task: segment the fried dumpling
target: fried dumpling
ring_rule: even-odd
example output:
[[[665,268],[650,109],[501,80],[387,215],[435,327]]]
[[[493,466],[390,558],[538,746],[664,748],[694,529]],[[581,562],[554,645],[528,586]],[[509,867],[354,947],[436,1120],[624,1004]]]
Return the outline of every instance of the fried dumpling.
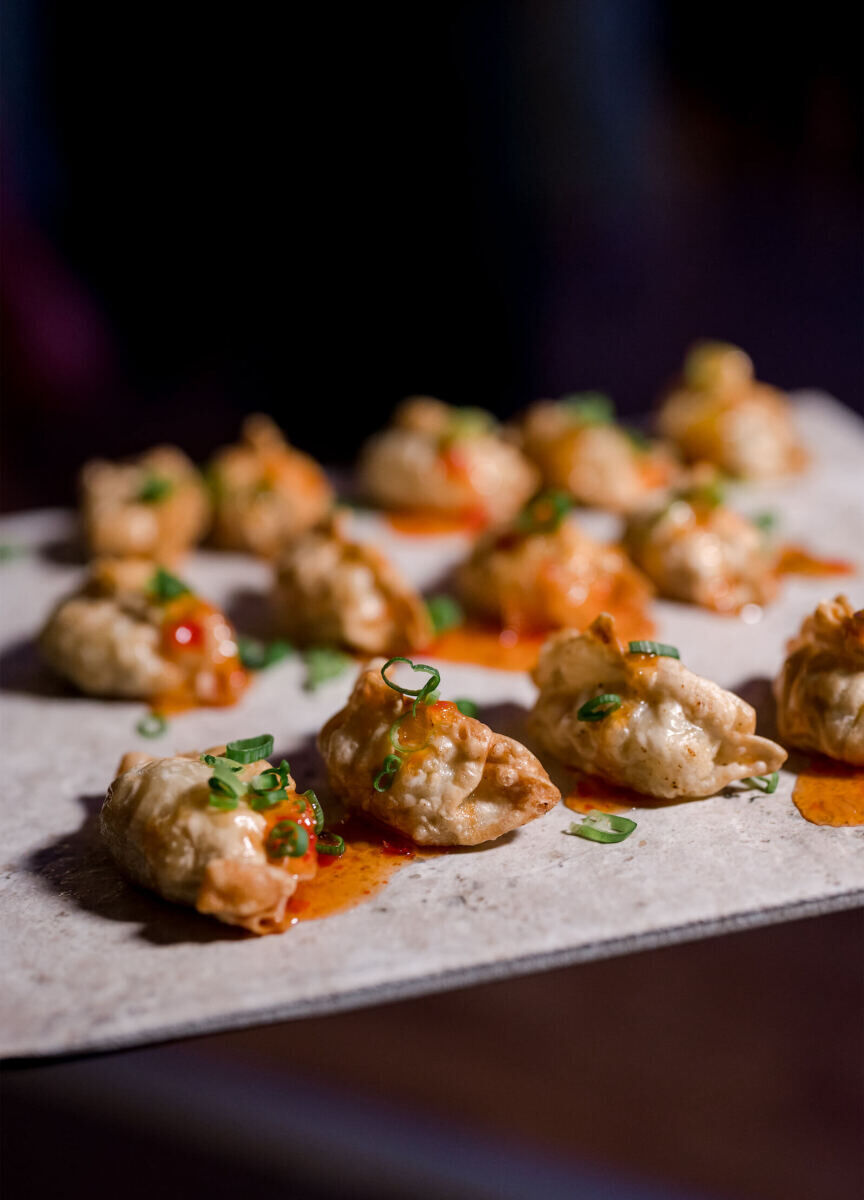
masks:
[[[82,469],[79,480],[83,526],[89,554],[98,556],[148,557],[170,562],[187,551],[203,537],[210,520],[210,503],[203,479],[193,464],[180,449],[161,445],[127,462],[90,461]]]
[[[279,429],[269,417],[257,413],[243,422],[241,443],[221,449],[213,458],[208,473],[214,497],[213,541],[222,548],[246,551],[265,557],[274,557],[286,545],[313,526],[326,515],[333,503],[333,492],[323,470],[311,457],[288,445]]]
[[[286,636],[299,644],[333,644],[368,654],[395,654],[418,648],[430,642],[433,632],[422,599],[383,554],[374,547],[348,540],[340,521],[331,519],[292,544],[278,560],[275,601],[276,619]]]
[[[242,784],[267,774],[277,788],[270,793],[247,791],[232,808],[224,796],[210,790],[215,766],[196,753],[158,758],[140,754],[126,755],[109,789],[100,816],[101,833],[112,856],[128,878],[171,901],[192,906],[229,924],[240,926],[258,934],[281,932],[290,921],[285,909],[300,881],[313,877],[317,869],[315,814],[307,796],[299,796],[287,768],[277,774],[266,759],[242,766],[220,759]],[[225,755],[225,745],[206,751],[210,757]]]
[[[661,596],[691,603],[719,612],[736,612],[746,603],[766,604],[777,592],[776,556],[761,530],[752,521],[720,503],[714,486],[698,485],[678,493],[662,507],[632,515],[625,528],[624,545],[631,558],[656,587]]]
[[[584,627],[599,611],[610,611],[631,613],[631,623],[646,624],[645,607],[654,589],[617,546],[599,543],[583,532],[567,514],[570,504],[562,493],[543,493],[528,504],[516,520],[501,531],[492,531],[481,537],[466,563],[457,572],[457,587],[464,604],[473,614],[519,632],[543,631],[571,626]]]
[[[358,470],[360,491],[375,504],[386,509],[467,518],[479,525],[500,522],[514,515],[537,488],[540,476],[518,449],[503,439],[492,416],[480,409],[460,409],[426,397],[413,397],[405,401],[395,412],[392,426],[372,437],[363,449]]]
[[[95,560],[80,591],[61,601],[52,612],[39,638],[40,653],[49,666],[83,692],[93,695],[145,699],[166,710],[203,705],[226,705],[236,702],[249,680],[239,660],[235,631],[222,612],[193,593],[184,583],[153,562],[141,559]]]
[[[786,751],[771,741],[755,734],[756,713],[750,705],[714,683],[692,673],[675,657],[624,651],[617,642],[613,619],[602,613],[582,635],[572,630],[553,635],[545,644],[533,677],[540,691],[531,719],[531,728],[539,744],[565,764],[652,796],[663,798],[707,796],[742,778],[773,773],[786,759]]]
[[[770,479],[803,470],[808,458],[798,439],[787,397],[780,390],[755,380],[753,364],[748,355],[736,346],[712,342],[699,342],[691,348],[685,360],[681,381],[666,397],[659,412],[658,425],[660,432],[674,443],[689,461],[709,461],[730,475],[753,479]]]
[[[453,702],[412,703],[410,698],[386,683],[382,673],[383,660],[377,660],[361,673],[346,706],[328,721],[318,739],[334,793],[350,808],[361,811],[422,845],[473,845],[492,840],[542,815],[561,798],[536,757],[513,739],[495,733],[479,720],[463,715]]]
[[[854,612],[848,599],[840,594],[833,601],[821,603],[814,612],[806,617],[797,636],[789,642],[786,660],[774,684],[779,732],[784,741],[799,748],[819,752],[850,764],[864,766],[864,608]]]
[[[526,455],[538,466],[547,487],[566,491],[581,504],[622,512],[629,512],[672,484],[680,472],[680,466],[668,447],[631,434],[612,421],[612,403],[600,394],[587,393],[552,401],[540,401],[530,407],[521,420],[520,441]]]

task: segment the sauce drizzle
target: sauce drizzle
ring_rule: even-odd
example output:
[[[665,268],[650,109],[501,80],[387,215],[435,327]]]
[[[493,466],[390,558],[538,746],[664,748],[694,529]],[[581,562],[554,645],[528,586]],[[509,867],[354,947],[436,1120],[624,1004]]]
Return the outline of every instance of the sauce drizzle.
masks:
[[[793,800],[801,815],[811,823],[836,827],[864,825],[864,769],[824,758],[814,758],[809,761],[805,769],[800,772],[793,793]]]

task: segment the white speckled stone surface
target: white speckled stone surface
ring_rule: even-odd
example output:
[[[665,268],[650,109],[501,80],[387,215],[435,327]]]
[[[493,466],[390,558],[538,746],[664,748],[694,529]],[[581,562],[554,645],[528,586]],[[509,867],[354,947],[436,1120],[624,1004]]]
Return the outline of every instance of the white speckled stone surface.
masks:
[[[325,921],[303,923],[282,936],[254,939],[137,890],[120,880],[96,838],[95,814],[121,753],[137,745],[169,753],[270,729],[302,784],[326,793],[312,740],[320,725],[345,699],[352,679],[343,676],[311,695],[300,690],[301,667],[291,660],[260,676],[237,710],[195,712],[177,719],[160,742],[146,742],[133,732],[143,705],[78,698],[59,686],[37,665],[31,640],[54,601],[73,586],[81,568],[68,562],[69,514],[47,511],[6,518],[0,525],[0,541],[31,548],[31,553],[2,564],[1,710],[5,817],[0,867],[2,980],[0,1052],[9,1058],[89,1051],[330,1011],[863,903],[864,899],[864,828],[819,828],[803,821],[791,801],[794,773],[784,769],[776,795],[722,797],[637,813],[639,830],[621,845],[601,846],[561,835],[572,816],[563,806],[499,843],[407,865],[369,902]],[[659,636],[678,645],[687,664],[762,706],[788,637],[819,600],[841,589],[864,605],[864,425],[823,395],[798,396],[799,422],[816,462],[808,476],[790,483],[736,489],[732,502],[748,513],[770,508],[781,514],[780,536],[857,562],[855,578],[787,580],[780,600],[753,626],[670,603],[657,604]],[[535,689],[522,674],[443,663],[443,696],[472,695],[499,729],[516,734]],[[268,568],[239,556],[200,553],[184,572],[208,597],[237,606],[268,585]],[[421,585],[432,587],[465,550],[461,537],[408,541],[359,514],[356,528],[377,538]],[[602,513],[582,517],[589,530],[613,534],[616,522]]]

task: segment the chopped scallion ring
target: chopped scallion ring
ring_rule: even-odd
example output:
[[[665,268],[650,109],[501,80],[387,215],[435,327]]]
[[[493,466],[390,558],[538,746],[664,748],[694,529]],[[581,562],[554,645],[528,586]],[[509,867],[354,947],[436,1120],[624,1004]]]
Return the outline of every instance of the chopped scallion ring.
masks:
[[[590,810],[582,823],[572,823],[565,833],[572,836],[576,836],[597,842],[611,844],[623,841],[637,828],[637,822],[616,814],[601,812],[597,810]]]
[[[227,743],[226,750],[226,757],[242,764],[249,764],[268,757],[273,751],[274,740],[272,735],[262,734],[256,736]]]
[[[605,693],[591,699],[581,706],[577,713],[577,720],[591,722],[600,721],[621,707],[622,699],[620,695],[609,693]]]
[[[301,857],[307,852],[309,845],[309,835],[305,828],[294,821],[287,819],[277,823],[273,828],[268,837],[266,847],[268,855],[275,858],[294,857]]]
[[[248,803],[253,810],[257,812],[267,811],[277,806],[289,797],[284,789],[278,788],[264,793],[247,796]]]
[[[252,790],[258,793],[262,793],[271,792],[281,788],[282,782],[278,771],[274,768],[261,773],[250,781],[250,786]]]
[[[406,713],[390,726],[389,733],[390,742],[396,754],[405,756],[419,752],[428,747],[428,740],[421,745],[406,745],[402,743],[399,737],[399,730],[402,722],[415,714],[412,713]]]
[[[294,651],[292,644],[284,639],[277,639],[269,643],[245,636],[237,637],[238,652],[242,665],[250,670],[264,670],[290,656]]]
[[[208,781],[211,790],[219,794],[237,798],[245,795],[248,790],[248,784],[238,778],[234,770],[222,760],[216,759],[213,769],[214,774]]]
[[[457,600],[447,594],[440,594],[429,597],[425,602],[428,615],[436,635],[440,634],[448,630],[463,625],[465,619],[464,612]]]
[[[189,587],[181,580],[163,568],[159,566],[147,585],[147,590],[152,598],[158,602],[164,603],[183,595],[191,593]]]
[[[380,793],[390,789],[393,784],[395,776],[395,772],[387,770],[383,768],[375,777],[373,783],[374,790]]]
[[[222,811],[234,811],[238,806],[239,801],[236,797],[223,795],[223,794],[211,791],[209,795],[209,806]]]
[[[303,651],[302,657],[306,670],[306,676],[302,685],[305,691],[313,691],[322,684],[338,677],[351,666],[353,660],[348,655],[337,649],[327,646],[310,647]]]
[[[322,832],[318,835],[316,847],[319,854],[324,854],[334,856],[340,856],[344,854],[346,849],[344,839],[339,835],[332,832]]]
[[[630,641],[628,648],[630,654],[643,654],[661,657],[668,657],[676,659],[680,659],[680,654],[678,649],[673,645],[651,641]]]
[[[476,718],[479,710],[477,704],[471,699],[461,698],[454,701],[457,708],[462,714],[468,717]]]
[[[412,660],[402,657],[395,657],[387,661],[381,669],[381,675],[385,683],[393,690],[407,697],[416,697],[417,701],[424,699],[440,686],[441,676],[437,669],[425,664],[415,664]],[[430,679],[420,689],[409,689],[393,682],[387,678],[387,669],[395,663],[404,663],[410,666],[413,672],[422,671],[430,675]]]
[[[746,777],[740,782],[749,787],[755,788],[768,794],[774,793],[777,789],[779,782],[779,772],[775,771],[769,775],[762,777]]]
[[[135,498],[140,503],[157,503],[167,498],[174,491],[174,482],[168,478],[152,472],[146,476]]]
[[[776,513],[772,511],[764,511],[754,515],[751,519],[753,524],[764,533],[769,533],[774,530],[778,522],[778,518]]]
[[[535,533],[554,532],[560,527],[563,520],[573,507],[573,499],[564,491],[546,491],[539,494],[524,507],[516,521],[516,528],[519,532],[531,534]]]
[[[315,831],[318,835],[323,828],[324,822],[324,817],[323,810],[315,792],[311,788],[301,795],[307,800],[315,814]]]
[[[165,717],[157,713],[151,713],[144,717],[137,723],[135,728],[139,735],[148,738],[155,738],[160,736],[165,732],[168,727],[168,723]]]

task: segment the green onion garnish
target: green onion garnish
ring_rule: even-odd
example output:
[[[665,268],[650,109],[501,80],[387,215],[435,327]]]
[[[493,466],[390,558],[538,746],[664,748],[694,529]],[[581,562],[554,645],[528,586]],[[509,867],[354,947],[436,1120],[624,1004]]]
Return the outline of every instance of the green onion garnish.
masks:
[[[344,854],[346,849],[344,839],[339,835],[332,832],[322,832],[318,835],[316,848],[319,854],[324,854],[334,856],[340,856]]]
[[[678,494],[679,498],[692,505],[699,505],[709,508],[715,508],[721,506],[725,500],[725,490],[722,483],[718,478],[709,482],[701,483],[685,489]]]
[[[448,630],[463,625],[465,619],[464,612],[457,600],[446,594],[430,596],[425,602],[428,615],[436,636]]]
[[[415,664],[412,660],[402,657],[394,657],[387,661],[381,669],[381,675],[385,683],[393,690],[407,697],[416,697],[412,712],[415,716],[418,703],[424,700],[439,687],[441,680],[440,672],[434,667],[424,664]],[[420,689],[409,689],[393,682],[387,678],[387,670],[395,663],[403,663],[409,665],[414,672],[422,671],[429,674],[430,678]]]
[[[382,768],[373,780],[373,789],[380,793],[390,789],[393,784],[396,772]]]
[[[168,723],[163,715],[156,713],[151,713],[140,720],[135,727],[139,735],[148,738],[155,738],[160,736],[165,732],[168,727]]]
[[[341,651],[332,647],[309,647],[301,654],[306,668],[306,677],[303,683],[304,690],[314,690],[322,684],[343,674],[351,665],[353,660]]]
[[[555,532],[561,525],[564,519],[573,507],[573,499],[566,492],[550,490],[540,493],[525,506],[516,519],[515,527],[519,532],[528,534],[550,532]]]
[[[396,657],[387,661],[381,669],[381,676],[388,687],[404,696],[414,699],[410,712],[405,713],[392,723],[388,732],[391,744],[395,752],[386,757],[381,769],[373,780],[373,788],[379,792],[389,790],[401,765],[401,757],[424,750],[429,742],[419,746],[403,745],[399,739],[399,730],[402,722],[410,716],[416,716],[418,705],[422,703],[428,704],[434,702],[440,682],[440,674],[437,669],[425,664],[416,664],[408,658]],[[430,677],[420,689],[408,689],[387,679],[387,669],[395,663],[405,663],[415,671],[426,672]]]
[[[769,775],[762,777],[746,777],[740,782],[749,787],[755,788],[768,794],[775,793],[779,783],[779,772],[775,771]]]
[[[149,582],[147,590],[153,599],[159,602],[166,602],[191,592],[189,587],[181,580],[160,566]]]
[[[232,811],[237,808],[239,802],[238,798],[211,791],[209,795],[209,806],[223,811]]]
[[[621,707],[622,699],[620,695],[609,693],[605,693],[591,699],[581,706],[577,713],[577,719],[581,721],[595,722],[603,719]]]
[[[307,852],[309,844],[309,838],[307,830],[296,822],[287,819],[277,823],[273,828],[268,836],[266,849],[269,855],[276,858],[293,857],[301,857]]]
[[[254,638],[241,635],[237,640],[238,652],[242,665],[250,670],[264,670],[288,657],[293,653],[294,649],[290,642],[281,638],[268,643]]]
[[[478,407],[461,407],[452,410],[444,437],[445,443],[479,436],[492,430],[498,425],[495,417],[487,411]]]
[[[314,811],[316,820],[315,829],[316,834],[319,834],[323,828],[324,822],[324,816],[322,808],[315,792],[311,788],[302,794]]]
[[[287,793],[281,788],[268,791],[262,794],[256,794],[251,796],[247,795],[248,802],[253,811],[260,812],[267,811],[275,807],[288,798]]]
[[[257,793],[262,793],[271,792],[282,788],[282,783],[278,771],[274,768],[263,772],[251,780],[249,785],[251,789]]]
[[[135,498],[137,502],[148,503],[157,503],[167,498],[174,491],[174,483],[166,477],[151,472],[146,477]]]
[[[208,781],[211,791],[218,794],[235,798],[245,795],[248,789],[247,783],[239,779],[232,768],[217,758],[213,768],[213,774]]]
[[[651,440],[641,431],[631,427],[624,427],[623,431],[636,451],[646,453],[651,447]]]
[[[478,706],[473,700],[461,698],[454,701],[458,710],[465,716],[475,718],[478,716]]]
[[[602,843],[618,843],[626,839],[637,827],[637,823],[620,815],[591,810],[582,823],[572,823],[564,833]]]
[[[753,524],[764,533],[769,533],[774,530],[778,522],[777,514],[771,511],[764,511],[754,515],[751,519]]]
[[[630,641],[628,648],[630,654],[642,654],[663,657],[668,657],[676,659],[680,659],[680,654],[678,649],[673,645],[651,641]]]
[[[261,759],[267,758],[273,751],[274,740],[272,735],[262,734],[252,737],[228,742],[226,748],[226,757],[238,763],[245,764],[253,763]]]
[[[420,745],[407,745],[400,741],[399,730],[402,722],[407,718],[413,716],[413,713],[406,713],[391,725],[388,732],[391,744],[394,750],[397,755],[407,755],[419,752],[428,747],[428,741]]]
[[[584,425],[608,424],[614,416],[614,406],[610,398],[602,393],[590,391],[563,396],[558,403],[574,421]]]

